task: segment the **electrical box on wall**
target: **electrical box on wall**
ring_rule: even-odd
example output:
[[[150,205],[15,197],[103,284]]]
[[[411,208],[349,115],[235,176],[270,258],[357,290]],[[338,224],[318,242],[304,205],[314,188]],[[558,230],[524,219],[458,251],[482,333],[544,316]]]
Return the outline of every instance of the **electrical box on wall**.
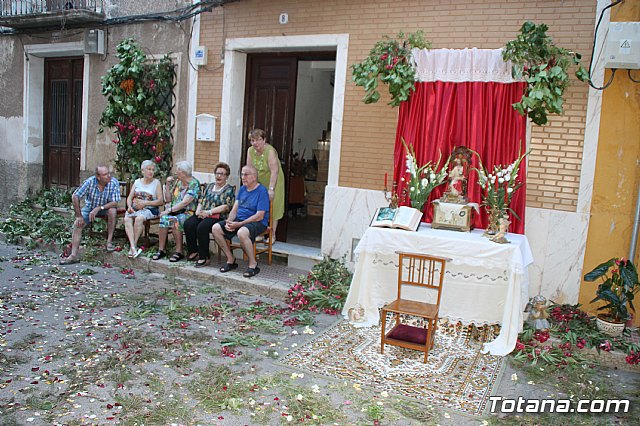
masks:
[[[216,121],[217,117],[209,114],[200,114],[196,116],[196,140],[201,141],[215,141]]]
[[[207,47],[203,46],[198,46],[194,48],[193,54],[192,61],[194,65],[205,66],[207,65],[208,49]]]
[[[611,22],[609,26],[609,30],[606,41],[604,63],[604,68],[629,69],[640,69],[640,22]]]
[[[84,54],[105,54],[104,41],[104,31],[97,29],[88,29],[85,31],[84,44]]]

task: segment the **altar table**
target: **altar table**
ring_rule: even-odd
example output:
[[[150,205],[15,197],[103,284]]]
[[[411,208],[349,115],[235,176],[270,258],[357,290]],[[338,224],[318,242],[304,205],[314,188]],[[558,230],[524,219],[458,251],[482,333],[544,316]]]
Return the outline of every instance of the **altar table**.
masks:
[[[369,227],[360,241],[355,251],[357,257],[351,286],[342,313],[347,316],[348,310],[358,304],[364,308],[365,314],[364,321],[353,325],[360,326],[370,326],[379,323],[379,308],[397,297],[397,285],[398,251],[421,253],[450,258],[447,264],[440,305],[440,317],[456,322],[480,325],[501,324],[501,331],[495,340],[484,345],[484,352],[504,356],[514,349],[518,333],[522,331],[524,310],[528,299],[528,279],[527,266],[534,262],[526,235],[507,233],[508,244],[497,244],[482,236],[484,229],[465,232],[432,229],[429,224],[421,224],[417,232],[385,228]],[[424,300],[425,295],[418,294],[421,289],[405,286],[403,290],[403,298]]]

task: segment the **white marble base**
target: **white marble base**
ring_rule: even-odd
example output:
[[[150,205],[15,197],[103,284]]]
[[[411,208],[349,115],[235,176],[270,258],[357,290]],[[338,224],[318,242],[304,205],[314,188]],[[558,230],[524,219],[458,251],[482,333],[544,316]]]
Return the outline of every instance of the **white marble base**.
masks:
[[[588,217],[582,214],[527,207],[525,229],[533,255],[534,261],[529,267],[529,296],[540,294],[557,303],[577,303],[581,280],[588,222]],[[348,262],[352,260],[352,244],[361,238],[367,228],[376,209],[387,204],[382,191],[333,186],[326,186],[322,240],[322,253],[333,258],[339,258],[345,255]]]
[[[347,263],[352,260],[352,246],[354,239],[360,239],[369,225],[376,208],[388,205],[382,190],[377,191],[335,186],[326,186],[325,191],[322,236],[322,253],[333,258],[339,258],[346,254]]]
[[[529,290],[530,296],[540,294],[557,303],[577,303],[580,288],[585,250],[588,225],[588,216],[577,213],[534,208],[527,208],[525,216],[525,233],[528,238],[534,258],[534,263],[529,267],[530,281]]]

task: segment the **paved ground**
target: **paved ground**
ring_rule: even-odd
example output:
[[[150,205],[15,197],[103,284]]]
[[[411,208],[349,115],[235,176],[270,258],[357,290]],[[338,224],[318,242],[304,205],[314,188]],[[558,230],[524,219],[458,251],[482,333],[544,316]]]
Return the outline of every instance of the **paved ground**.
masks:
[[[122,254],[104,255],[99,266],[82,263],[60,268],[55,254],[0,244],[0,425],[99,424],[156,425],[173,424],[231,425],[254,424],[372,424],[375,412],[383,414],[382,425],[442,424],[457,425],[500,424],[636,424],[637,416],[559,416],[527,415],[523,417],[486,415],[482,418],[473,418],[370,391],[308,375],[302,376],[277,364],[276,359],[331,326],[338,318],[322,314],[297,318],[286,309],[282,301],[290,284],[300,272],[278,265],[267,267],[254,279],[245,279],[237,272],[221,275],[214,267],[197,269],[190,266],[138,259],[133,263]],[[596,380],[589,370],[583,374],[547,374],[539,369],[518,371],[508,364],[494,394],[511,398],[567,398],[571,396],[638,398],[638,374],[599,368]]]

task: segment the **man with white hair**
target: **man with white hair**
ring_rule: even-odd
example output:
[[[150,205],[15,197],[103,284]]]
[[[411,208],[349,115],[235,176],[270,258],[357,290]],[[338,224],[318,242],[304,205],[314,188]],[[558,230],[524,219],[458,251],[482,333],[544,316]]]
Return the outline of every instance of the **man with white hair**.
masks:
[[[110,175],[109,169],[104,165],[98,165],[95,170],[95,175],[84,181],[82,185],[75,190],[72,196],[73,205],[76,219],[73,226],[71,255],[61,260],[60,264],[71,264],[79,262],[78,253],[84,227],[94,221],[95,217],[107,217],[107,242],[105,247],[107,251],[115,251],[112,241],[117,219],[117,205],[121,198],[119,181]],[[85,198],[85,206],[80,208],[80,198]]]
[[[258,171],[251,165],[247,165],[242,168],[241,177],[243,185],[240,189],[236,200],[226,221],[216,223],[211,230],[217,244],[225,253],[227,261],[219,270],[225,273],[238,267],[233,253],[225,240],[230,240],[237,235],[241,246],[248,258],[248,269],[244,272],[243,277],[252,277],[259,273],[260,269],[257,264],[253,248],[254,239],[268,228],[270,209],[269,195],[267,189],[258,182]]]

